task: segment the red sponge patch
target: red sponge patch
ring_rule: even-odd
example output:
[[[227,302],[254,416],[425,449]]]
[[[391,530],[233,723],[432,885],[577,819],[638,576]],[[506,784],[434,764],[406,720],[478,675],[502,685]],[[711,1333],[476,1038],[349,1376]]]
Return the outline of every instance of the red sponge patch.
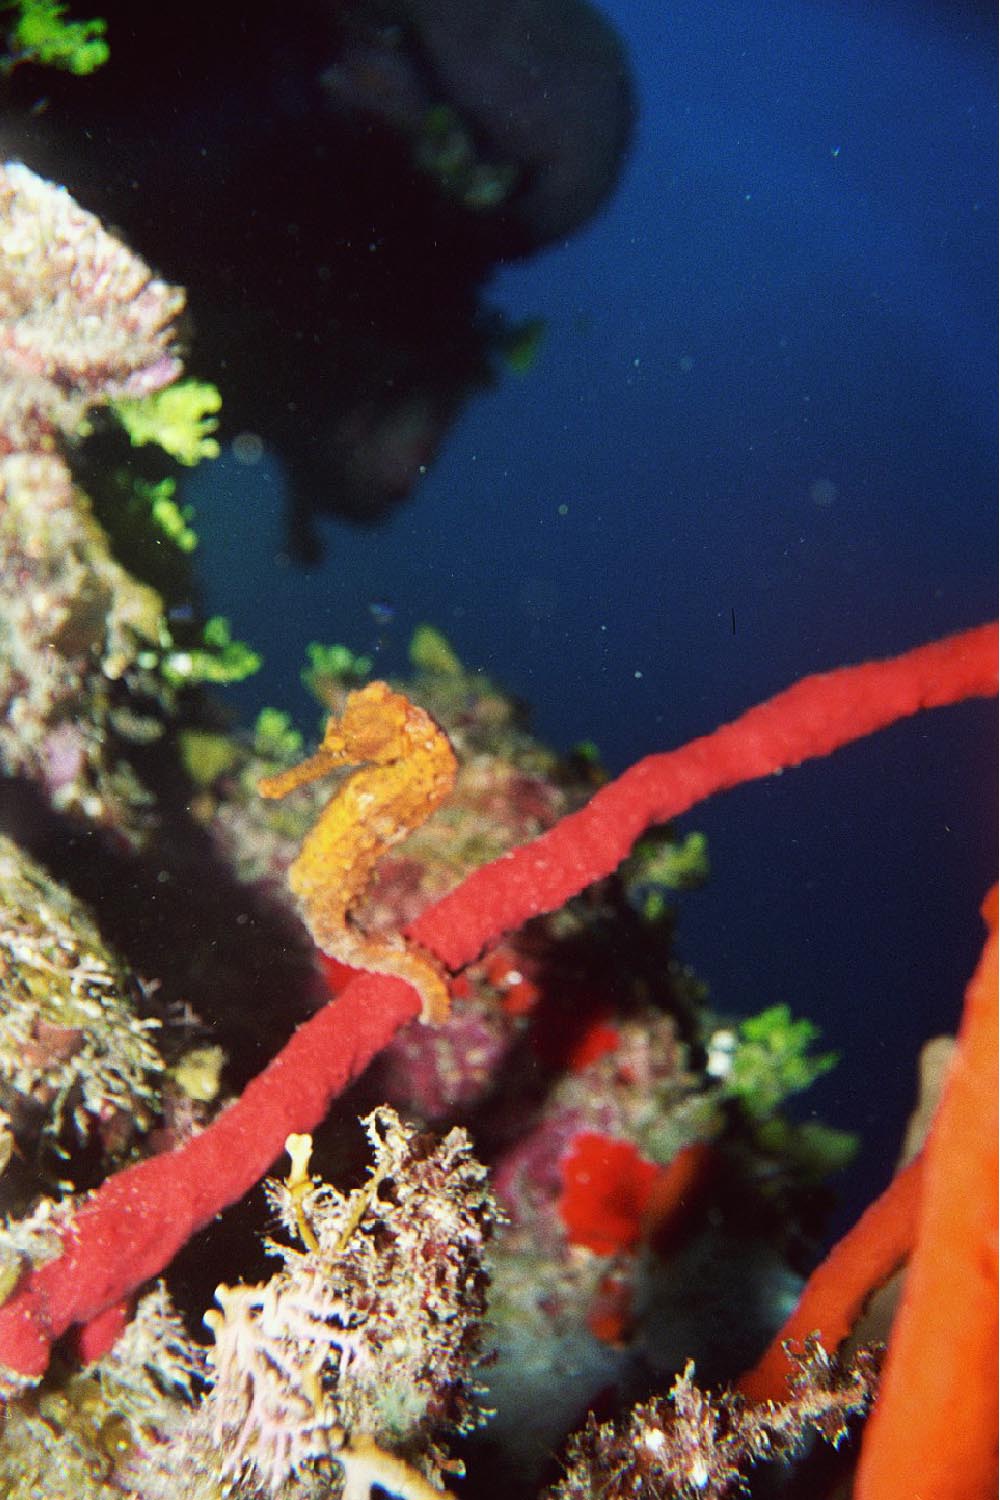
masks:
[[[656,1164],[644,1159],[630,1142],[591,1132],[581,1132],[574,1137],[567,1155],[561,1164],[562,1190],[557,1207],[570,1240],[605,1256],[633,1248],[641,1237],[644,1215],[659,1169]]]

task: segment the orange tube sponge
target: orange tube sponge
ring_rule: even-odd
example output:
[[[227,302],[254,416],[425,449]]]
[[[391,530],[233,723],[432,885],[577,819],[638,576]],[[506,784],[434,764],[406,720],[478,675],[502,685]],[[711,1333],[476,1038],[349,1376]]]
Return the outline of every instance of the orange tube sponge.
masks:
[[[866,1432],[855,1492],[856,1500],[987,1500],[997,1494],[997,1357],[998,995],[997,890],[994,886],[982,909],[989,931],[982,957],[969,985],[953,1063],[926,1148],[924,1186],[919,1207],[916,1242],[892,1334],[882,1390]]]
[[[834,1351],[851,1330],[870,1293],[884,1283],[907,1258],[914,1244],[923,1166],[920,1156],[903,1169],[812,1273],[794,1310],[756,1365],[739,1379],[738,1389],[749,1401],[786,1400],[793,1364],[784,1350],[787,1342],[801,1346],[810,1335],[816,1334],[825,1348]]]

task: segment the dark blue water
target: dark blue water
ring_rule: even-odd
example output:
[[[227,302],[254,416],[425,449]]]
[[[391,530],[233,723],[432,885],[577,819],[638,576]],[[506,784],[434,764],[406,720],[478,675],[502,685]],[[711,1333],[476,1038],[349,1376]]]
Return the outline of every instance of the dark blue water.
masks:
[[[471,405],[415,499],[375,533],[327,523],[328,560],[313,576],[281,565],[280,475],[223,461],[194,479],[209,599],[268,659],[242,702],[283,705],[314,722],[296,679],[307,640],[379,649],[379,671],[401,670],[410,629],[425,619],[444,629],[461,655],[533,703],[539,734],[562,747],[593,737],[611,770],[708,729],[804,673],[891,652],[990,617],[996,610],[994,75],[993,23],[958,5],[616,0],[606,6],[631,47],[642,107],[637,140],[619,193],[601,218],[566,245],[496,276],[490,300],[514,316],[543,316],[548,328],[538,363]],[[680,950],[709,982],[719,1011],[747,1014],[779,1000],[816,1019],[845,1060],[809,1099],[823,1119],[864,1133],[864,1153],[844,1184],[843,1218],[885,1181],[912,1097],[916,1052],[925,1036],[954,1026],[981,935],[976,910],[996,862],[995,706],[986,703],[928,715],[818,764],[721,798],[683,821],[709,832],[713,881],[681,901]],[[380,637],[368,606],[389,600],[394,622]]]

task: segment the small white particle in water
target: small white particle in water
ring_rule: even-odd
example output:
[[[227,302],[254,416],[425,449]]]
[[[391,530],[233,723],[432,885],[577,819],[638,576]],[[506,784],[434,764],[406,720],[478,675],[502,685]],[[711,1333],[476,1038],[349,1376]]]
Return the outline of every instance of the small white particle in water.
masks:
[[[237,462],[245,466],[250,466],[260,463],[264,455],[264,443],[258,434],[251,432],[244,432],[237,435],[232,442],[232,454]]]
[[[736,1034],[731,1029],[720,1029],[713,1033],[709,1039],[706,1062],[706,1072],[710,1077],[725,1078],[731,1070],[733,1056],[736,1050],[737,1042]]]

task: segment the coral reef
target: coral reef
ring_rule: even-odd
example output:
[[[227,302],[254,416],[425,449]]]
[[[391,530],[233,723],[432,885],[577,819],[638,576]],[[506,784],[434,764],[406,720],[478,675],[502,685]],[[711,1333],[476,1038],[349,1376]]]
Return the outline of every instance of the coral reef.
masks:
[[[695,1266],[728,1267],[747,1306],[763,1298],[770,1334],[806,1237],[797,1191],[836,1159],[838,1142],[797,1138],[779,1114],[784,1098],[833,1066],[786,1005],[727,1028],[706,1013],[704,991],[671,959],[669,890],[706,874],[704,843],[675,844],[663,823],[713,793],[830,751],[918,710],[996,691],[996,631],[986,626],[891,659],[810,677],[690,745],[645,760],[609,784],[592,763],[563,764],[532,742],[503,694],[468,672],[435,631],[417,636],[413,684],[361,683],[360,659],[318,647],[308,675],[332,716],[319,749],[304,761],[291,723],[272,711],[251,735],[232,731],[200,687],[245,673],[253,656],[221,620],[193,623],[188,647],[175,646],[159,596],[120,562],[71,475],[75,436],[88,409],[164,387],[180,372],[169,324],[182,302],[59,190],[8,167],[0,241],[1,357],[8,378],[0,482],[5,775],[21,795],[0,849],[0,1159],[9,1220],[0,1234],[0,1357],[6,1413],[0,1467],[6,1494],[210,1498],[226,1492],[252,1500],[446,1496],[466,1460],[508,1495],[536,1489],[542,1462],[603,1392],[616,1391],[619,1417],[589,1420],[568,1448],[552,1500],[735,1494],[754,1462],[798,1453],[812,1430],[837,1441],[874,1398],[877,1355],[836,1360],[868,1291],[910,1256],[914,1274],[890,1341],[886,1399],[872,1420],[859,1481],[881,1500],[906,1493],[901,1431],[930,1402],[919,1373],[927,1348],[945,1369],[950,1329],[976,1385],[970,1421],[947,1407],[970,1494],[986,1494],[993,1431],[984,1349],[996,1319],[988,1221],[995,1164],[995,929],[969,991],[953,1069],[925,1149],[810,1279],[794,1319],[740,1383],[742,1317],[728,1317],[724,1365],[704,1360],[695,1333],[676,1359],[652,1348],[664,1283],[701,1313],[708,1302]],[[271,1278],[258,1273],[252,1190],[288,1144],[291,1172],[266,1188]],[[162,1272],[192,1328],[219,1281],[204,1352],[160,1288],[130,1304]],[[353,1191],[329,1183],[358,1181],[350,1121],[364,1111],[375,1165]],[[949,1430],[927,1423],[946,1468],[956,1453]],[[652,824],[658,831],[619,875],[616,868]],[[319,779],[347,771],[328,805]],[[788,1383],[787,1339],[802,1347]],[[197,1020],[207,1004],[218,1035]]]
[[[62,459],[52,453],[19,454],[0,459],[0,704],[0,759],[6,774],[24,776],[40,785],[56,810],[76,812],[97,823],[142,830],[151,814],[151,799],[127,761],[126,747],[161,732],[151,680],[140,664],[143,653],[161,643],[162,604],[152,589],[131,577],[110,554],[107,541]]]

